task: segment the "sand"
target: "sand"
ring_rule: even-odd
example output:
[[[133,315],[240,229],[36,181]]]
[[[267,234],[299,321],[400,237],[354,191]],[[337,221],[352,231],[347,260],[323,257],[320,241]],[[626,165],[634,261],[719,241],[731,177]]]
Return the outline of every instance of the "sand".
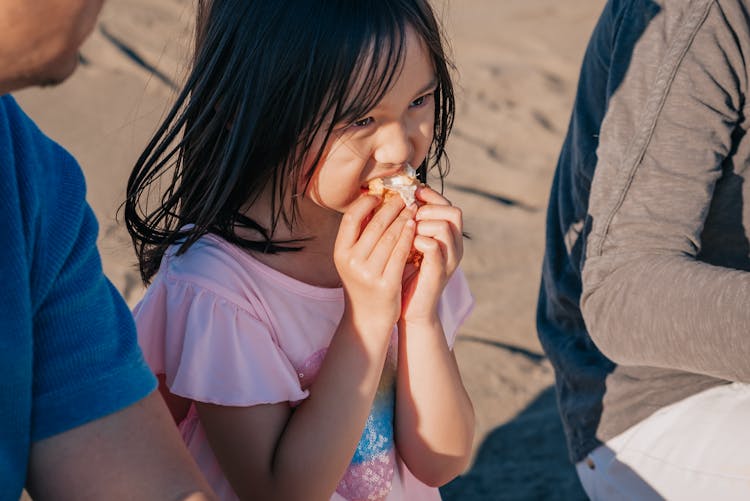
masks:
[[[544,499],[585,499],[567,455],[554,399],[554,375],[536,337],[534,318],[543,249],[544,221],[549,186],[570,113],[580,60],[604,0],[578,0],[561,3],[553,0],[446,0],[435,3],[443,16],[458,71],[458,110],[455,128],[448,149],[452,166],[444,192],[464,213],[468,234],[463,265],[477,302],[475,312],[460,332],[455,348],[465,382],[475,406],[477,421],[474,461],[466,473],[441,489],[445,500]],[[77,157],[86,173],[89,200],[100,222],[100,245],[105,271],[132,307],[143,294],[127,235],[116,214],[131,167],[162,116],[184,74],[191,34],[192,4],[190,0],[108,0],[95,32],[82,50],[82,64],[77,73],[62,86],[18,92],[15,97],[42,128]]]

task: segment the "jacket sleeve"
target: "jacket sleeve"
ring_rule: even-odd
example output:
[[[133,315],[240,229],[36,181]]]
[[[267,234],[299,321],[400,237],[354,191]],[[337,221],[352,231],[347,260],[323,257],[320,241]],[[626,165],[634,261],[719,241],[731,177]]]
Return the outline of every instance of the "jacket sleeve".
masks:
[[[750,382],[750,273],[727,265],[733,242],[720,240],[732,234],[725,216],[732,213],[742,222],[742,170],[747,167],[747,151],[740,157],[735,150],[743,134],[741,126],[747,77],[743,54],[747,53],[747,27],[729,25],[741,12],[728,12],[718,2],[696,1],[701,6],[676,18],[667,9],[657,14],[634,46],[620,87],[615,90],[601,129],[598,163],[592,186],[589,208],[590,225],[583,276],[582,312],[591,337],[604,354],[619,364],[677,369],[735,381]],[[712,246],[725,246],[714,254],[720,259],[707,259],[704,238],[708,222],[718,233],[711,237]],[[746,243],[747,235],[740,223],[736,232]]]

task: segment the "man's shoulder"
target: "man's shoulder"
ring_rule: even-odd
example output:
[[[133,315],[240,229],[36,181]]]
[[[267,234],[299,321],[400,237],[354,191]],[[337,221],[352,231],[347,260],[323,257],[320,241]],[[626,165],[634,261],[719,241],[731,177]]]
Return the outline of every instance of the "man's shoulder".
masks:
[[[37,138],[47,140],[46,136],[42,133],[33,121],[22,109],[11,94],[8,94],[0,96],[0,129],[3,133],[2,138],[15,144],[24,139],[31,138]]]
[[[0,96],[0,162],[3,172],[0,182],[5,191],[10,190],[7,195],[16,197],[29,210],[38,205],[52,205],[68,203],[84,196],[85,192],[85,182],[80,168],[71,154],[44,133],[22,109],[11,95]]]
[[[6,164],[12,164],[17,169],[23,170],[40,168],[53,163],[58,164],[62,163],[67,164],[75,163],[73,157],[62,147],[46,135],[22,109],[11,95],[2,95],[0,99],[0,156]]]

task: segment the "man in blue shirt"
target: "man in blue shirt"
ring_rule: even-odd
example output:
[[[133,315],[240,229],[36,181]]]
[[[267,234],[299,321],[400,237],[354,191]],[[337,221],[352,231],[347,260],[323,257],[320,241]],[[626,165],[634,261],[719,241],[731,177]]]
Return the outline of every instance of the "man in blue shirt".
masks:
[[[103,0],[1,0],[0,7],[0,231],[3,241],[0,251],[0,363],[0,499],[17,500],[25,487],[35,499],[205,499],[209,490],[185,448],[168,413],[155,388],[155,380],[141,358],[129,309],[104,275],[96,247],[97,225],[92,211],[86,202],[83,176],[74,159],[58,145],[43,135],[7,93],[26,86],[59,83],[72,73],[78,61],[78,48],[94,26]]]

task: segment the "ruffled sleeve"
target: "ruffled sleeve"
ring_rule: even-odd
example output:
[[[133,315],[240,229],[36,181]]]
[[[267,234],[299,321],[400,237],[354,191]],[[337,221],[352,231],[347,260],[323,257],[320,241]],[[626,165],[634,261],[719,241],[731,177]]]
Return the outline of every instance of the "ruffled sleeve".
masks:
[[[295,369],[278,345],[269,327],[263,323],[246,307],[203,287],[189,282],[160,277],[149,289],[146,295],[134,310],[140,344],[147,362],[156,374],[165,374],[167,385],[173,393],[197,401],[230,406],[243,406],[301,400],[307,397],[307,391],[302,390]]]
[[[438,313],[441,320],[448,345],[451,349],[453,348],[459,327],[462,325],[473,309],[475,303],[470,291],[467,280],[459,267],[454,273],[445,288],[440,300]]]

